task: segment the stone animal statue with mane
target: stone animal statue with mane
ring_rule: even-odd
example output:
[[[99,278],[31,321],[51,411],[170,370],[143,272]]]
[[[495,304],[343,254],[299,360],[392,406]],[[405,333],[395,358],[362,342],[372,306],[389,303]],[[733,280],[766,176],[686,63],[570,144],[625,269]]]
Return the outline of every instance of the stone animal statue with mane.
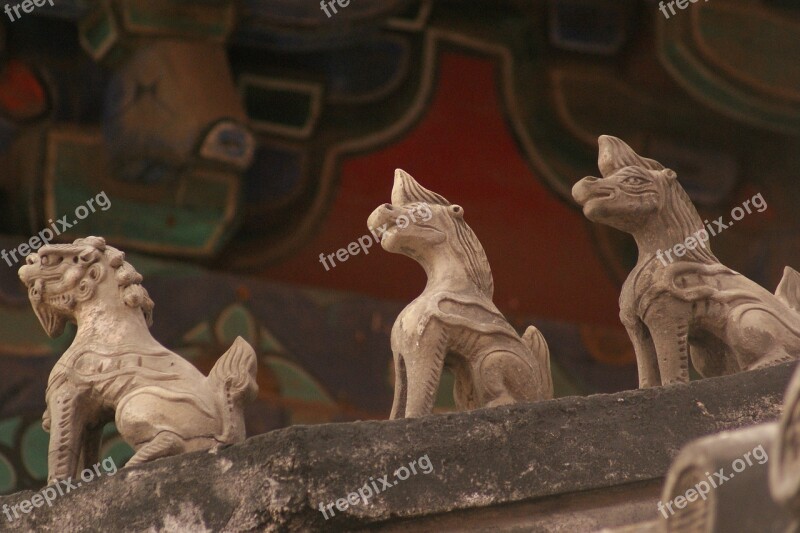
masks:
[[[46,393],[47,408],[43,418],[44,429],[50,432],[48,462],[49,482],[77,477],[80,471],[98,460],[102,428],[107,422],[115,421],[122,438],[136,450],[128,465],[134,465],[170,455],[210,448],[245,440],[243,406],[257,394],[255,353],[247,342],[239,337],[206,377],[188,361],[160,345],[149,332],[154,304],[141,284],[142,276],[125,260],[124,253],[108,245],[99,237],[89,237],[70,244],[46,245],[28,257],[19,272],[36,314],[49,337],[61,336],[68,321],[78,324],[74,342],[58,361],[50,376]]]
[[[650,159],[641,157],[619,138],[602,135],[599,139],[599,167],[603,178],[585,177],[574,186],[572,194],[588,219],[631,234],[638,245],[638,262],[624,284],[620,297],[620,317],[628,332],[636,353],[640,388],[687,382],[689,358],[700,375],[706,377],[725,375],[796,359],[800,353],[800,275],[788,266],[775,294],[720,263],[711,250],[708,231],[686,192],[679,183],[675,172]],[[675,262],[667,263],[662,255],[667,250],[676,250]]]
[[[453,396],[460,410],[553,398],[553,390],[548,347],[542,334],[531,325],[521,338],[492,302],[493,281],[488,260],[477,237],[464,220],[464,210],[418,184],[408,173],[397,169],[390,204],[385,204],[374,211],[367,222],[370,228],[381,228],[381,246],[388,251],[405,255],[417,261],[425,270],[428,280],[424,291],[400,313],[392,328],[391,343],[394,358],[395,388],[391,418],[418,417],[432,412],[443,369],[450,368],[455,378]],[[414,217],[415,212],[423,210],[428,217]]]

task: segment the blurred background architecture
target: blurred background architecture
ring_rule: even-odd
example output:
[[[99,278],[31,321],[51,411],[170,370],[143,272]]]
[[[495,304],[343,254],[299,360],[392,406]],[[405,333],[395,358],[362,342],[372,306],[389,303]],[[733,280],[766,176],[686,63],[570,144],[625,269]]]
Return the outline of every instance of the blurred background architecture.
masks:
[[[368,232],[365,221],[375,207],[388,201],[395,167],[465,208],[465,217],[485,247],[495,278],[495,304],[520,331],[534,323],[549,341],[557,396],[618,391],[637,387],[634,352],[618,318],[618,290],[635,260],[636,247],[627,235],[587,222],[569,195],[573,182],[596,174],[597,136],[605,133],[625,139],[637,151],[673,168],[705,218],[712,221],[760,192],[768,206],[710,240],[715,254],[726,264],[774,291],[785,264],[800,268],[800,136],[800,6],[790,0],[711,0],[666,18],[650,0],[356,0],[329,18],[314,0],[57,0],[16,21],[3,20],[0,64],[0,247],[11,250],[103,190],[112,206],[80,221],[59,239],[99,235],[128,252],[156,304],[154,336],[207,372],[238,334],[259,350],[261,397],[247,415],[250,435],[293,424],[389,418],[393,386],[389,332],[396,315],[425,285],[424,272],[412,261],[374,247],[326,270],[318,256],[335,253]],[[0,494],[44,485],[48,436],[40,427],[48,373],[71,339],[45,337],[12,266],[0,264]],[[109,426],[105,451],[122,463],[131,452]],[[436,409],[450,410],[453,398],[444,379]]]

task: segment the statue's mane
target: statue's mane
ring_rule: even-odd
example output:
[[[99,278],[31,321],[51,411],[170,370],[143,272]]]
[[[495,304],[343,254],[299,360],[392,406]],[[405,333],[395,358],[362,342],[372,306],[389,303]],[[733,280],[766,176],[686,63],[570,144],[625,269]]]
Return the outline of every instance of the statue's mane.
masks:
[[[466,260],[466,271],[470,279],[488,298],[492,298],[494,286],[489,262],[482,245],[473,231],[461,217],[450,216],[455,229],[455,240],[452,245],[462,252]],[[396,185],[392,197],[392,204],[402,206],[418,202],[447,207],[454,205],[442,196],[421,186],[409,175],[402,170],[400,188]]]
[[[598,166],[604,178],[620,173],[636,173],[642,170],[660,173],[665,183],[663,201],[661,211],[666,218],[665,222],[669,228],[677,228],[682,240],[705,228],[703,221],[686,191],[680,184],[674,171],[666,168],[657,161],[639,156],[623,141],[615,137],[603,135],[599,140],[599,149]],[[706,264],[719,262],[711,250],[709,241],[705,241],[705,246],[697,246],[693,249],[686,248],[685,257]],[[683,241],[679,240],[675,244]]]
[[[105,258],[118,284],[120,297],[127,306],[141,309],[148,327],[152,325],[152,319],[154,304],[146,289],[141,285],[143,278],[129,262],[125,261],[125,253],[107,244],[102,237],[88,237],[76,240],[72,245],[63,245],[67,247],[80,247],[85,252],[98,254],[97,259]]]

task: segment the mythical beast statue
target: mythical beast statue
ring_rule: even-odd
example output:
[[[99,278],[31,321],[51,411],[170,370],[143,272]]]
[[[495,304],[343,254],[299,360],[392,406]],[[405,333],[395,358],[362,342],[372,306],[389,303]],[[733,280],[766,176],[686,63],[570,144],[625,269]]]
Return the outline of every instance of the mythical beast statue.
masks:
[[[62,335],[67,320],[77,324],[77,333],[71,346],[58,361],[50,376],[46,394],[47,408],[43,420],[44,429],[51,433],[48,458],[49,482],[76,477],[83,468],[97,461],[103,424],[113,420],[122,436],[136,451],[127,465],[134,465],[162,457],[238,442],[245,439],[243,406],[257,394],[255,353],[245,340],[237,338],[232,347],[220,359],[206,378],[189,362],[160,345],[149,332],[154,304],[141,284],[142,277],[124,258],[124,253],[108,245],[100,237],[89,237],[70,244],[47,245],[29,256],[18,274],[27,287],[32,307],[50,337]]]
[[[395,374],[395,391],[391,419],[431,414],[443,367],[450,367],[455,377],[454,396],[457,407],[461,410],[552,398],[553,391],[548,348],[543,336],[534,326],[529,327],[521,339],[492,302],[493,282],[489,265],[481,244],[463,218],[463,208],[420,186],[407,172],[396,170],[391,204],[385,204],[374,211],[368,219],[369,228],[382,228],[381,245],[387,251],[403,254],[417,261],[425,269],[428,281],[423,293],[404,309],[395,322],[391,335]],[[416,213],[424,210],[427,216],[417,220]]]
[[[721,264],[711,251],[708,232],[687,194],[678,182],[675,172],[650,159],[642,158],[620,139],[602,135],[599,139],[599,168],[604,178],[586,177],[573,186],[572,195],[588,218],[631,234],[638,245],[638,262],[624,284],[620,297],[620,317],[628,332],[635,349],[641,388],[689,381],[688,358],[702,377],[725,375],[796,359],[800,354],[800,274],[787,267],[775,295],[754,282]],[[676,261],[667,264],[661,253],[675,249]]]

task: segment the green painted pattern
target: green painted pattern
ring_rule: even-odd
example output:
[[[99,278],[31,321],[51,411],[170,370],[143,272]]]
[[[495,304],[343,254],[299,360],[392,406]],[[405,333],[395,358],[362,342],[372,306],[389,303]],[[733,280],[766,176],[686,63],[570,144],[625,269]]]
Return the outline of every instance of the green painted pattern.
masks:
[[[263,352],[267,354],[281,354],[285,353],[285,349],[275,336],[265,327],[261,327],[260,332],[260,347]]]
[[[114,36],[113,27],[113,23],[110,17],[105,12],[91,24],[84,24],[82,31],[85,40],[91,47],[95,51],[99,50],[107,44],[108,40]]]
[[[21,417],[16,417],[6,420],[0,421],[0,444],[4,445],[10,448],[14,446],[15,436],[18,431],[19,431],[22,421]]]
[[[800,107],[785,105],[779,106],[767,98],[761,98],[753,91],[747,91],[723,78],[711,67],[701,61],[699,53],[692,49],[683,35],[687,32],[681,28],[679,23],[660,21],[657,43],[661,62],[676,80],[692,94],[709,107],[727,115],[752,124],[787,133],[796,134],[800,131]]]
[[[49,434],[45,432],[40,423],[28,426],[23,434],[21,446],[23,463],[28,472],[37,480],[43,480],[47,478],[48,465],[47,464]]]
[[[190,345],[211,345],[214,341],[213,333],[207,321],[202,323],[193,328],[183,336],[182,341]]]
[[[140,27],[146,27],[150,32],[168,33],[193,34],[197,36],[222,38],[226,36],[230,30],[228,22],[231,18],[227,6],[219,8],[212,5],[205,6],[200,3],[187,3],[164,0],[136,0],[124,2],[123,7],[132,23]]]
[[[218,318],[215,328],[218,339],[224,346],[232,343],[239,335],[251,344],[255,342],[257,335],[257,327],[254,319],[250,312],[243,306],[236,304],[225,309]]]
[[[13,492],[17,485],[17,478],[13,467],[7,459],[0,454],[0,494],[7,494]]]
[[[70,230],[67,235],[81,236],[88,235],[102,235],[112,241],[116,235],[127,239],[138,240],[139,235],[147,235],[149,243],[182,249],[200,249],[205,247],[214,233],[218,230],[224,210],[217,206],[196,207],[189,209],[172,205],[143,203],[114,196],[111,208],[105,212],[98,210],[82,221],[78,220],[74,230]],[[67,215],[71,222],[75,219],[74,215],[75,209],[99,192],[78,186],[66,182],[60,182],[55,186],[56,204],[55,210],[60,216]],[[141,215],[145,212],[149,213],[145,218]],[[107,215],[113,211],[113,216]]]
[[[281,396],[285,398],[300,400],[307,402],[317,403],[334,407],[335,403],[325,391],[323,387],[312,377],[299,366],[284,359],[272,356],[265,358],[265,362],[270,369],[276,374],[280,387]]]
[[[25,477],[32,478],[41,484],[46,480],[48,471],[47,459],[49,442],[49,434],[43,430],[40,418],[29,422],[26,427],[22,426],[23,421],[22,416],[0,421],[0,494],[7,494],[19,490],[18,483],[22,473],[18,472],[18,468],[24,469]],[[121,468],[132,456],[135,451],[120,437],[113,422],[103,428],[103,443],[100,455],[101,461],[109,456],[114,460],[114,464]],[[3,448],[13,449],[20,432],[22,432],[20,449],[22,464],[15,466],[11,458],[5,455]]]

